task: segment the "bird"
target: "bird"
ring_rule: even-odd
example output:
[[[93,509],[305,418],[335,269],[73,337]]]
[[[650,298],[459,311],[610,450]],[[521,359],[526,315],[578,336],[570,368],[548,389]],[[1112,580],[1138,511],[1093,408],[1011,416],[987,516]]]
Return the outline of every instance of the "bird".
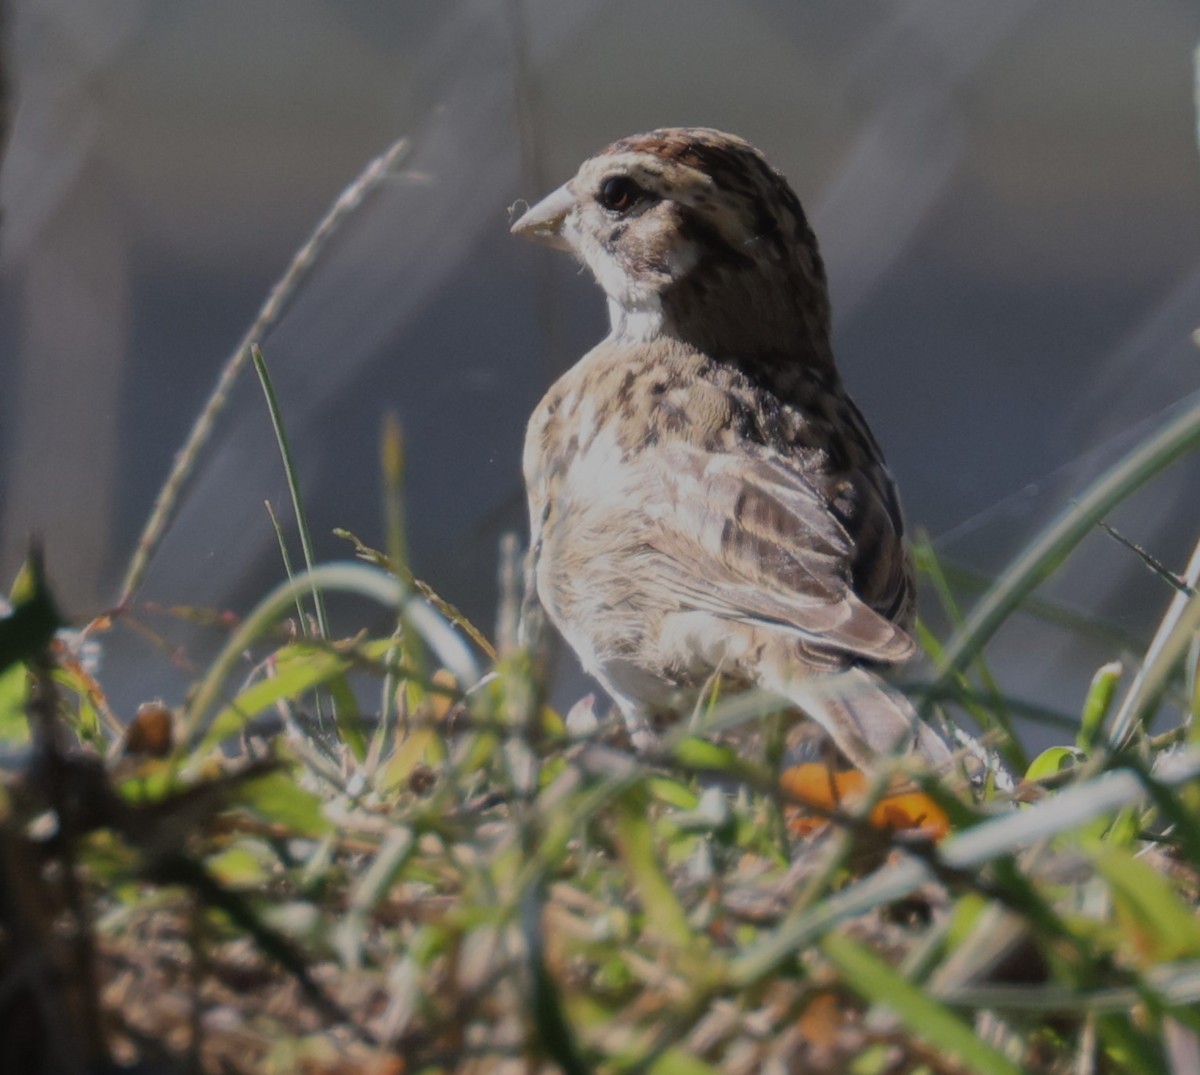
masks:
[[[783,175],[748,140],[708,127],[669,127],[621,138],[585,160],[571,179],[520,214],[511,233],[569,252],[588,269],[607,298],[610,332],[549,388],[528,421],[522,462],[530,515],[530,574],[539,604],[590,675],[612,696],[638,748],[655,744],[664,721],[686,716],[717,680],[735,689],[759,688],[818,724],[849,764],[868,770],[890,756],[914,754],[939,769],[954,758],[946,742],[879,673],[914,655],[915,583],[896,484],[867,422],[846,391],[832,354],[830,302],[822,258],[801,202]]]

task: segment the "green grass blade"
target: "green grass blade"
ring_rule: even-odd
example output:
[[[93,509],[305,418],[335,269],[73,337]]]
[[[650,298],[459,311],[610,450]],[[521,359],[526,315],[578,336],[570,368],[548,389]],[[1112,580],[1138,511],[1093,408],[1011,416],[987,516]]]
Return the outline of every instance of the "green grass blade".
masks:
[[[293,700],[343,674],[349,665],[345,658],[332,651],[319,651],[307,645],[287,648],[276,655],[276,673],[269,678],[258,681],[241,692],[214,717],[197,749],[202,755],[231,736],[238,734],[252,718],[284,700]]]
[[[264,504],[276,536],[285,575],[290,581],[295,575],[282,526],[269,500]],[[309,626],[302,599],[298,593],[295,604],[297,616],[298,629],[305,638],[309,636]]]
[[[540,879],[532,884],[521,901],[520,918],[527,954],[526,960],[532,987],[532,995],[529,999],[530,1014],[540,1051],[554,1060],[565,1075],[590,1075],[592,1069],[583,1058],[561,1000],[560,992],[546,963],[543,933],[543,905]]]
[[[255,343],[251,348],[251,357],[263,391],[278,445],[296,521],[306,567],[310,573],[316,564],[310,532],[303,506],[296,467],[284,426],[278,400],[261,349]],[[323,600],[320,590],[314,587],[312,591],[312,598],[320,637],[325,639],[331,638]]]
[[[1200,959],[1200,922],[1193,908],[1185,905],[1166,878],[1152,866],[1123,849],[1107,846],[1096,852],[1092,859],[1100,874],[1105,877],[1124,912],[1124,932],[1144,955],[1153,955],[1155,962]]]
[[[1110,742],[1118,746],[1126,743],[1159,691],[1167,675],[1195,637],[1197,614],[1200,604],[1196,594],[1180,591],[1175,594],[1156,632],[1142,664],[1118,710],[1109,733]],[[1185,581],[1193,591],[1200,583],[1200,543],[1196,543],[1185,576]]]
[[[1076,745],[1085,752],[1090,752],[1099,740],[1103,725],[1109,714],[1123,670],[1122,663],[1114,661],[1104,664],[1094,673],[1082,710],[1076,741]]]
[[[966,871],[1050,837],[1082,827],[1094,819],[1146,801],[1151,793],[1137,774],[1127,770],[1103,774],[1095,779],[1067,789],[1019,813],[1007,814],[946,838],[936,852],[941,864],[953,871]],[[934,876],[932,869],[922,860],[908,859],[875,872],[832,895],[753,945],[731,963],[731,980],[744,985],[761,980],[786,959],[837,923],[907,895]],[[1173,787],[1200,778],[1200,750],[1193,750],[1174,757],[1170,767],[1157,775],[1158,783]]]
[[[1028,762],[1012,724],[1010,713],[998,684],[987,663],[980,652],[971,662],[978,674],[984,696],[980,703],[968,708],[985,732],[996,727],[1002,733],[999,750],[1007,763],[1016,771],[1023,771]],[[945,615],[956,630],[962,626],[962,613],[931,543],[927,538],[914,544],[913,551],[917,570],[930,580]],[[971,687],[965,668],[958,677],[960,685],[965,690]],[[930,653],[936,661],[943,655],[940,650]]]
[[[409,620],[465,689],[479,679],[477,665],[470,651],[450,626],[430,607],[418,599],[412,599],[398,580],[384,571],[357,563],[323,564],[279,585],[259,603],[233,633],[207,671],[184,714],[180,749],[189,751],[203,732],[231,674],[244,659],[245,651],[266,634],[282,615],[292,608],[297,593],[304,593],[313,587],[361,595],[393,609],[406,601]]]
[[[847,984],[868,1001],[888,1007],[914,1033],[947,1054],[955,1056],[969,1070],[982,1075],[1023,1075],[1019,1067],[979,1039],[971,1026],[939,1002],[928,995],[859,943],[842,934],[831,934],[822,940],[821,949],[836,966]]]
[[[632,877],[650,927],[670,943],[683,950],[693,947],[695,942],[683,908],[661,868],[642,789],[636,788],[630,790],[623,798],[617,824],[617,843]]]
[[[961,629],[952,637],[941,657],[938,682],[943,687],[966,668],[1013,610],[1041,583],[1051,576],[1100,519],[1162,469],[1200,443],[1200,392],[1189,397],[1175,416],[1095,481],[1072,506],[1061,513],[1027,548],[1003,574],[969,614]]]

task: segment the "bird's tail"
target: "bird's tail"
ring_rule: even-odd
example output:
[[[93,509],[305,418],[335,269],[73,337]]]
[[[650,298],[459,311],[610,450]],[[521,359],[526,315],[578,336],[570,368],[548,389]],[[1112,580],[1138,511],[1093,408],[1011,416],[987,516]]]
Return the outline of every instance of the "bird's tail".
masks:
[[[837,747],[854,765],[868,770],[876,766],[880,759],[912,753],[921,757],[936,771],[948,770],[955,762],[954,751],[934,728],[922,720],[905,697],[869,670],[858,666],[844,669],[789,678],[786,673],[760,675],[760,685],[793,703],[827,732]]]

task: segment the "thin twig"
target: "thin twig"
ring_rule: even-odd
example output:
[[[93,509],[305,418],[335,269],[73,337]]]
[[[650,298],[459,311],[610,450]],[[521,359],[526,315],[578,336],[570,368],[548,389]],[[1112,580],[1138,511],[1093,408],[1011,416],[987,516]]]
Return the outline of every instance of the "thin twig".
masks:
[[[1191,596],[1196,592],[1182,576],[1168,568],[1148,551],[1126,537],[1104,520],[1099,520],[1097,525],[1121,545],[1139,557],[1150,571],[1164,580],[1176,590]]]

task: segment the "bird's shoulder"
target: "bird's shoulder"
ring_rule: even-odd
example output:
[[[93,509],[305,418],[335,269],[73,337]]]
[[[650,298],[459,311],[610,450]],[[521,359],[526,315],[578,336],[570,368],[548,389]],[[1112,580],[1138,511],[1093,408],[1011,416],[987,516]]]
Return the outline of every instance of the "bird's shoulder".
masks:
[[[851,471],[861,455],[869,455],[874,444],[849,449],[840,443],[846,415],[837,375],[779,358],[773,370],[721,357],[715,358],[678,340],[668,337],[632,344],[609,338],[597,345],[552,385],[531,416],[526,437],[526,465],[545,457],[559,458],[586,449],[601,432],[615,438],[622,451],[630,456],[664,445],[683,443],[714,452],[748,452],[755,455],[769,455],[814,472],[827,462],[834,471]]]

